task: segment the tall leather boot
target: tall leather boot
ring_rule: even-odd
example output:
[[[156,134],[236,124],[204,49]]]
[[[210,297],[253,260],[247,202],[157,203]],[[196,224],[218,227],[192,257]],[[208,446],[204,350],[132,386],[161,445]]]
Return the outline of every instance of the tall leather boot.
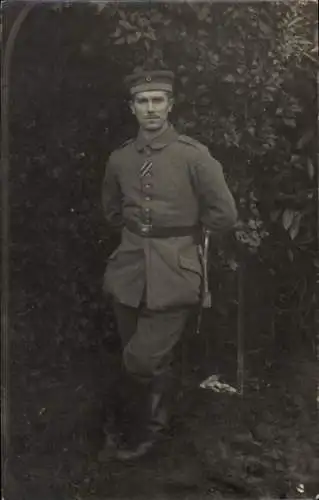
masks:
[[[160,436],[163,434],[168,427],[170,414],[170,404],[172,388],[172,381],[169,371],[163,374],[154,378],[151,389],[149,400],[149,418],[146,426],[149,433]]]
[[[99,460],[107,460],[112,457],[123,441],[124,429],[124,425],[126,418],[124,401],[125,397],[123,381],[123,376],[120,374],[106,395],[104,413],[104,422],[103,426],[104,440],[99,456]]]
[[[104,424],[103,428],[105,437],[103,449],[100,454],[100,457],[111,458],[116,453],[117,449],[125,447],[128,441],[128,436],[134,435],[135,430],[142,418],[145,418],[145,409],[147,398],[149,393],[147,381],[139,380],[129,375],[123,367],[109,392],[106,402]]]
[[[154,379],[153,383],[150,384],[147,396],[145,401],[144,408],[139,408],[145,412],[142,416],[142,432],[137,442],[130,446],[119,448],[116,454],[116,458],[122,461],[127,461],[139,459],[145,455],[164,437],[164,433],[167,428],[169,419],[168,400],[169,392],[168,377],[161,376]]]

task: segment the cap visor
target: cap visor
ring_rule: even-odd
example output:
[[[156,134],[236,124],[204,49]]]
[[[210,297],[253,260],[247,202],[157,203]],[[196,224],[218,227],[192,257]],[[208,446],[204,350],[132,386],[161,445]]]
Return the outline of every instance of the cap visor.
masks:
[[[151,83],[146,83],[140,84],[135,86],[130,89],[130,92],[132,95],[138,93],[148,91],[167,91],[172,92],[173,89],[171,84],[167,83],[168,84],[164,83],[149,82]]]

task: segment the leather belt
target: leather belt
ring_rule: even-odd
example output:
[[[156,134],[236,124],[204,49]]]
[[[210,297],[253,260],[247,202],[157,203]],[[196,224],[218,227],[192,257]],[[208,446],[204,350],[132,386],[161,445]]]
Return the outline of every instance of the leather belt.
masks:
[[[182,237],[180,236],[196,236],[199,232],[200,229],[199,226],[179,226],[177,227],[173,226],[161,227],[150,224],[145,224],[131,220],[124,221],[126,228],[133,233],[144,237],[157,238]]]

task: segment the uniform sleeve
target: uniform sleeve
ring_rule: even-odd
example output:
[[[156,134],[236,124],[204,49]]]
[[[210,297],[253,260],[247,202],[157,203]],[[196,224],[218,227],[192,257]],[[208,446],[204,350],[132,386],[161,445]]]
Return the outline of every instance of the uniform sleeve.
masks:
[[[209,151],[203,148],[203,151],[198,151],[193,167],[193,174],[200,206],[200,220],[203,225],[210,229],[213,235],[217,235],[233,228],[237,220],[237,212],[234,199],[226,183],[221,164],[210,155]]]
[[[107,163],[104,176],[102,188],[102,204],[105,217],[110,226],[114,229],[121,229],[123,221],[122,216],[122,195],[120,185],[116,173],[116,166],[112,157],[112,155]]]

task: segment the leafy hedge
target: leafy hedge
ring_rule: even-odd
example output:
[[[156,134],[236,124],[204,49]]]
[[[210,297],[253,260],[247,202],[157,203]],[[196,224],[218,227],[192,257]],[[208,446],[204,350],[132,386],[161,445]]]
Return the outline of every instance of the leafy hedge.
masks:
[[[282,2],[230,4],[188,3],[124,4],[65,4],[36,6],[29,16],[18,37],[13,63],[11,117],[13,157],[12,162],[13,282],[19,298],[14,307],[30,311],[31,324],[47,329],[54,344],[77,340],[90,344],[98,339],[101,325],[105,325],[105,304],[100,287],[106,256],[112,246],[111,237],[106,231],[100,207],[100,187],[105,161],[110,151],[135,132],[135,124],[126,105],[122,77],[136,68],[168,67],[177,73],[176,102],[173,120],[179,130],[204,142],[224,165],[226,175],[239,207],[240,223],[234,239],[219,249],[214,265],[215,273],[234,286],[238,266],[244,260],[248,266],[245,288],[249,291],[247,315],[250,310],[249,301],[260,294],[256,324],[260,321],[261,308],[266,307],[269,314],[267,329],[274,328],[276,333],[301,331],[313,336],[314,276],[319,263],[316,259],[316,109],[316,4],[305,2]],[[263,276],[264,291],[255,290],[257,276]],[[230,299],[226,292],[218,296],[219,305]],[[44,310],[40,316],[31,310]],[[227,317],[229,309],[220,314]]]

